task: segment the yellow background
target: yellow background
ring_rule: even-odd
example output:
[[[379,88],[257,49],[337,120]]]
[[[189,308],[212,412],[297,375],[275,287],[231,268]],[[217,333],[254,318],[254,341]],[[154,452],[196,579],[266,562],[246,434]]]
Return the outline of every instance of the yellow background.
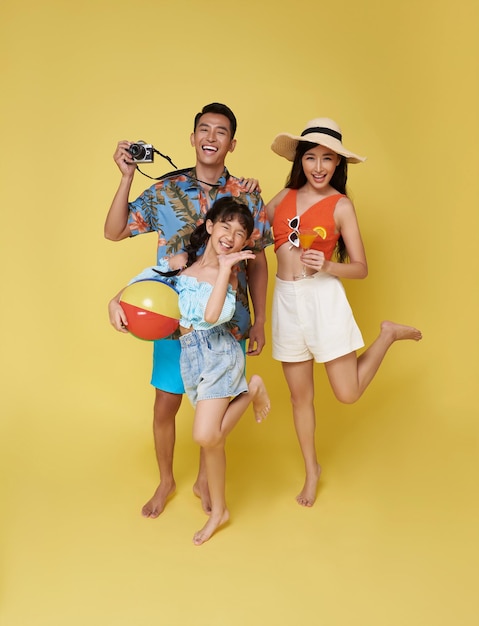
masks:
[[[0,623],[6,626],[130,626],[150,623],[165,626],[293,626],[304,623],[331,626],[477,625],[478,621],[478,445],[477,359],[478,343],[478,59],[476,2],[415,1],[262,2],[89,0],[80,3],[38,0],[9,1],[1,7],[2,76],[0,170],[2,179],[1,294]],[[197,467],[197,451],[191,441],[192,411],[185,400],[179,416],[175,468],[179,491],[158,521],[143,520],[138,512],[158,482],[151,435],[150,345],[112,332],[107,319],[106,302],[130,277],[154,260],[155,236],[114,244],[103,239],[103,221],[120,177],[111,157],[118,139],[145,139],[185,168],[195,160],[189,140],[194,113],[211,100],[228,103],[238,116],[237,149],[227,162],[232,173],[260,178],[266,201],[282,187],[290,165],[268,149],[278,132],[299,132],[312,117],[329,116],[341,123],[347,148],[368,156],[367,163],[350,168],[350,185],[368,253],[370,278],[345,285],[367,344],[375,338],[380,320],[390,318],[421,327],[425,340],[394,346],[372,386],[355,406],[342,406],[332,397],[321,367],[317,368],[318,449],[324,473],[316,506],[306,511],[293,500],[302,483],[303,470],[280,366],[269,357],[269,347],[247,367],[264,375],[274,399],[269,421],[258,427],[248,413],[228,442],[228,499],[233,522],[199,549],[190,540],[205,518],[191,490]],[[171,168],[159,158],[144,170],[156,177]],[[147,178],[137,175],[132,196],[150,184]],[[276,259],[268,249],[271,288]]]

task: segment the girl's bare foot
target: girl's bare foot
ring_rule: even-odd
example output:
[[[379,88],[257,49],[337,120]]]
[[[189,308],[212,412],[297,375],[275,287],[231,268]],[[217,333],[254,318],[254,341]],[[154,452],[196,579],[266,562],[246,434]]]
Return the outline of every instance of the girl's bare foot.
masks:
[[[253,375],[250,380],[248,387],[252,397],[252,402],[255,419],[259,424],[264,419],[265,419],[270,410],[270,400],[264,383],[260,376],[256,375]]]
[[[392,341],[403,340],[413,340],[418,341],[422,339],[422,335],[421,331],[413,327],[396,323],[389,321],[383,321],[381,324],[381,332],[391,337]]]
[[[177,487],[174,482],[161,481],[153,496],[142,508],[142,514],[144,517],[153,519],[158,517],[164,510],[167,501],[174,493]]]
[[[317,470],[312,474],[307,474],[303,488],[296,498],[297,502],[302,506],[308,507],[312,507],[316,499],[318,482],[321,474],[321,467],[318,463]]]
[[[195,533],[193,539],[193,543],[198,546],[204,543],[209,540],[216,530],[221,526],[225,524],[229,521],[229,513],[227,509],[225,509],[222,514],[211,514],[210,517],[205,525],[202,529]]]
[[[205,513],[209,515],[211,512],[211,500],[208,485],[206,481],[197,480],[193,486],[193,492],[201,501],[202,507]]]

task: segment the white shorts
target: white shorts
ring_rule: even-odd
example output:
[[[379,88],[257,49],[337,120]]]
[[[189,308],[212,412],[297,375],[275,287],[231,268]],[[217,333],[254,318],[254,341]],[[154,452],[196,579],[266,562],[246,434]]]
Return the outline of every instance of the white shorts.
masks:
[[[276,277],[273,299],[272,322],[273,359],[285,362],[300,362],[313,359],[320,363],[327,362],[350,353],[364,346],[363,338],[355,320],[341,281],[337,278],[325,273],[315,273],[312,278],[293,281],[285,281]]]

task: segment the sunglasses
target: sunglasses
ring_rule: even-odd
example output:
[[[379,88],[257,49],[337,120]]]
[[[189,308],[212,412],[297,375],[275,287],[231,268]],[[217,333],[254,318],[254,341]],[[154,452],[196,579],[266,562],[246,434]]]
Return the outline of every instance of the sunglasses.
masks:
[[[293,218],[287,220],[290,228],[292,229],[290,234],[288,236],[288,240],[292,246],[297,247],[300,245],[299,238],[299,232],[300,218],[298,215]]]

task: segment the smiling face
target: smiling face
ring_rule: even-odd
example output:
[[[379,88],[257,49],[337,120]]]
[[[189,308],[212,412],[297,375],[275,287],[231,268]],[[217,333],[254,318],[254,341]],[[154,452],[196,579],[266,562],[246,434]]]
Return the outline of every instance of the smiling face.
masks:
[[[197,164],[201,164],[207,166],[224,166],[225,159],[228,152],[233,152],[236,145],[236,140],[232,139],[231,127],[229,119],[224,115],[213,113],[205,113],[199,120],[194,132],[191,134],[190,141],[196,152]]]
[[[302,166],[308,184],[316,190],[320,191],[326,188],[329,184],[338,164],[339,164],[342,157],[330,149],[320,145],[318,145],[306,151],[302,158]]]
[[[211,220],[207,220],[206,225],[207,231],[210,235],[209,243],[218,255],[223,254],[229,254],[240,251],[245,247],[248,237],[248,233],[245,227],[236,217],[227,221],[217,221],[213,223]]]

